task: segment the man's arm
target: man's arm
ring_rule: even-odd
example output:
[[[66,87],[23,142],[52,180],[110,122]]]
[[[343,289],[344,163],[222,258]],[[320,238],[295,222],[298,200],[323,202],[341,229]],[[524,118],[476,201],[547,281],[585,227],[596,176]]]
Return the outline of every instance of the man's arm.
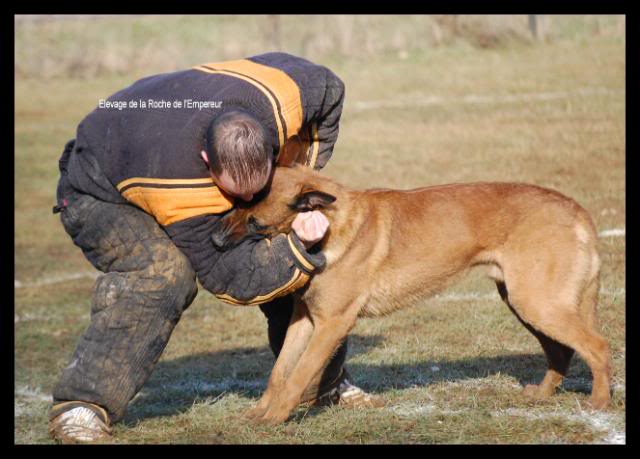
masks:
[[[290,293],[305,285],[313,272],[324,265],[325,260],[322,254],[308,254],[304,245],[293,231],[289,235],[282,234],[270,239],[248,240],[227,251],[219,251],[212,242],[213,228],[219,216],[213,215],[205,215],[164,227],[172,240],[190,260],[200,282],[204,288],[228,303],[243,305],[255,305],[267,302]]]
[[[345,91],[344,83],[329,69],[325,68],[325,82],[326,86],[323,100],[317,115],[309,124],[309,136],[310,140],[309,161],[309,165],[316,169],[320,169],[324,167],[332,155],[333,149],[338,137],[340,120],[344,101]]]

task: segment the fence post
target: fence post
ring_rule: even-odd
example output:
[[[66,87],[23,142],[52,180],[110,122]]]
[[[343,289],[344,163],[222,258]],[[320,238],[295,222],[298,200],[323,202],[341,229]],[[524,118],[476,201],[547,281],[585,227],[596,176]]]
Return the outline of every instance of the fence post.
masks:
[[[268,41],[270,46],[272,50],[277,51],[281,49],[281,20],[280,15],[267,15],[267,31]]]
[[[538,41],[542,41],[546,39],[546,18],[542,15],[528,15],[528,20],[529,28],[534,40]]]
[[[533,38],[537,40],[538,39],[537,28],[537,16],[535,15],[528,15],[528,20],[530,32],[532,33]]]

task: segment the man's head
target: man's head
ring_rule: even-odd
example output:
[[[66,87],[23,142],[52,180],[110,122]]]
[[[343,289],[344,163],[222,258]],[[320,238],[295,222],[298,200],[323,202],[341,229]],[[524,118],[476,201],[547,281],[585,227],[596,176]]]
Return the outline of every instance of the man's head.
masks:
[[[221,114],[212,121],[206,132],[206,150],[201,153],[203,158],[210,168],[213,178],[217,185],[230,195],[248,201],[266,186],[269,180],[273,166],[273,155],[267,133],[262,125],[254,116],[247,112],[239,110],[234,110]]]

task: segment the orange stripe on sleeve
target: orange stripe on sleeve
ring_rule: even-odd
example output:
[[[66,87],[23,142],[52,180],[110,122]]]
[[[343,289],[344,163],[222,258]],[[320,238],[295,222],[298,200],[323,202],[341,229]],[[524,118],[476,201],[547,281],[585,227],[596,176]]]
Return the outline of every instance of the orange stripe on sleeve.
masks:
[[[167,188],[147,187],[143,186],[133,186],[125,190],[122,194],[128,201],[155,217],[159,224],[165,226],[193,217],[206,214],[219,214],[225,212],[233,207],[233,200],[221,192],[216,186],[193,188]]]

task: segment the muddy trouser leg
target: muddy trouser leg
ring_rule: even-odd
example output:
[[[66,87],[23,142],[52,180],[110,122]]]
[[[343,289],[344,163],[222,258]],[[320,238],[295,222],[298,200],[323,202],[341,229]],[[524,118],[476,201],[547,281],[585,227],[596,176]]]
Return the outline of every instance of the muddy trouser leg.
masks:
[[[131,205],[106,203],[84,194],[73,193],[70,197],[68,206],[61,214],[62,223],[76,245],[80,247],[88,260],[104,274],[97,279],[93,293],[90,324],[80,339],[71,360],[53,391],[54,403],[75,400],[93,403],[106,409],[113,423],[122,417],[128,404],[149,377],[167,344],[171,334],[183,311],[191,304],[197,293],[195,273],[189,262],[152,217]]]
[[[293,312],[294,303],[291,294],[259,306],[267,318],[268,322],[268,334],[270,347],[276,358],[277,358],[283,345],[291,316]],[[316,379],[305,392],[302,398],[302,402],[312,400],[338,386],[342,380],[348,376],[344,364],[346,357],[348,345],[348,338],[346,338],[339,347],[328,364],[323,373],[318,384]]]

